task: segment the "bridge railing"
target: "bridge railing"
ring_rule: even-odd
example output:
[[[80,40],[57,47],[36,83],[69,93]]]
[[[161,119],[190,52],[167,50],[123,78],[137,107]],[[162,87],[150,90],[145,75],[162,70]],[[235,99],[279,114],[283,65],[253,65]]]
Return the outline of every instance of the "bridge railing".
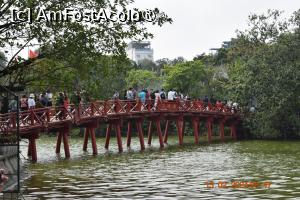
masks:
[[[139,113],[164,112],[218,112],[231,113],[231,109],[221,104],[215,105],[210,104],[206,105],[203,101],[197,100],[146,100],[144,104],[139,100],[109,100],[105,101],[96,101],[84,104],[81,104],[77,106],[73,104],[69,104],[68,107],[61,106],[55,107],[50,107],[35,109],[19,112],[20,128],[24,128],[40,126],[48,127],[50,123],[55,123],[60,121],[67,120],[71,121],[75,123],[83,118],[98,117],[106,117],[114,115],[132,114]],[[16,120],[17,118],[16,113],[8,113],[4,114],[0,114],[0,133],[7,133],[16,129]]]

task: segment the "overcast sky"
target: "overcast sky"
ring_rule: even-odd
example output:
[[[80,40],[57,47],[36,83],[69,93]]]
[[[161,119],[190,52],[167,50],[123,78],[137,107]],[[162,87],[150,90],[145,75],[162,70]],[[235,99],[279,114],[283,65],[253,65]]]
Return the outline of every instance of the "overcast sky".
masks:
[[[229,40],[236,35],[235,32],[236,29],[243,30],[247,27],[247,18],[250,13],[260,13],[265,12],[269,9],[276,9],[283,10],[286,16],[290,16],[295,11],[300,8],[300,0],[136,0],[134,7],[141,8],[152,8],[157,7],[168,14],[175,21],[170,25],[165,25],[162,27],[150,27],[149,30],[155,34],[155,38],[151,41],[155,60],[166,57],[172,59],[176,57],[181,56],[189,60],[193,58],[196,55],[204,52],[208,53],[210,48],[216,48],[220,47],[223,41]]]

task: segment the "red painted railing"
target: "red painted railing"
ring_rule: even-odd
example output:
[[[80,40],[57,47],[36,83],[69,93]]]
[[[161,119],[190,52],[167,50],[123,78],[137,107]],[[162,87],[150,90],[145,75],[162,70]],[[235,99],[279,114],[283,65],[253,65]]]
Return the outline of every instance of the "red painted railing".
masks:
[[[96,101],[86,104],[81,104],[78,106],[71,104],[67,107],[51,107],[27,110],[19,113],[20,126],[20,130],[38,127],[48,128],[52,124],[67,121],[77,124],[81,119],[103,117],[107,117],[119,115],[129,115],[148,113],[173,113],[183,112],[181,113],[194,112],[213,113],[221,115],[233,115],[230,109],[224,106],[217,105],[218,107],[208,104],[206,107],[204,102],[200,101],[180,101],[182,100],[170,101],[166,100],[162,101],[147,100],[144,104],[140,101],[118,100],[109,100],[105,101]],[[0,134],[8,134],[16,130],[16,113],[0,114]]]

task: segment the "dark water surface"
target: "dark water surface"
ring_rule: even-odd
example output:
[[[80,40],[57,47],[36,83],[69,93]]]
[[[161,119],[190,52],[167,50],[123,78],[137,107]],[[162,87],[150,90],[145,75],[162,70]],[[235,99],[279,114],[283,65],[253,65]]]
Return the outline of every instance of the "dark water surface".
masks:
[[[177,147],[177,137],[170,137],[170,145],[160,151],[156,137],[152,148],[147,147],[144,152],[140,152],[137,138],[133,139],[133,149],[127,149],[121,154],[117,153],[115,138],[112,138],[110,151],[106,152],[103,147],[104,143],[103,137],[97,140],[99,155],[95,157],[91,155],[91,148],[88,153],[82,153],[82,139],[71,138],[71,160],[66,160],[55,155],[55,138],[45,137],[38,140],[38,164],[32,164],[25,161],[25,173],[28,177],[23,183],[24,199],[201,199],[300,199],[300,142],[260,141],[245,141],[194,145],[191,137],[184,137],[185,143],[184,147]],[[255,188],[243,187],[237,184],[237,188],[222,188],[218,186],[218,181],[226,181],[230,187],[232,181],[249,182],[255,182],[261,184]],[[207,185],[209,181],[214,181],[214,185]],[[26,154],[26,150],[24,146],[21,153]],[[265,184],[271,183],[270,188]]]

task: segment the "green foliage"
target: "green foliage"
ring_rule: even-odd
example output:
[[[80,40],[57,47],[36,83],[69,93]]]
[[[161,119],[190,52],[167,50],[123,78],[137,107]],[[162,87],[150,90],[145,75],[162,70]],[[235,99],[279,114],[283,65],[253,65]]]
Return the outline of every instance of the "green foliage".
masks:
[[[133,70],[129,71],[128,75],[126,78],[126,80],[127,88],[132,87],[138,89],[138,90],[146,88],[153,89],[159,89],[161,84],[160,77],[158,77],[155,73],[151,71],[138,69],[139,70]]]
[[[169,65],[165,67],[164,72],[164,85],[163,83],[164,88],[169,89],[173,88],[192,97],[197,98],[203,96],[209,92],[210,79],[211,81],[213,74],[212,69],[207,67],[200,61],[188,61],[173,65]]]
[[[130,39],[141,40],[153,37],[146,27],[146,23],[142,20],[138,22],[132,21],[123,22],[119,21],[104,20],[92,23],[73,20],[68,21],[46,22],[41,22],[33,21],[33,24],[23,20],[11,21],[11,10],[13,9],[21,11],[30,8],[33,12],[32,19],[36,19],[39,8],[43,8],[48,11],[62,11],[67,8],[79,9],[81,11],[91,10],[98,11],[102,9],[112,11],[122,10],[127,13],[132,2],[131,0],[120,0],[116,1],[104,0],[90,0],[84,1],[62,0],[37,0],[27,1],[23,0],[17,1],[6,0],[2,2],[0,10],[0,47],[12,46],[21,50],[29,44],[38,42],[41,46],[41,52],[43,56],[64,63],[67,67],[71,67],[78,71],[83,72],[87,63],[92,64],[95,59],[101,55],[112,55],[125,56],[126,40]],[[28,66],[15,63],[12,58],[4,69],[0,69],[0,77],[13,75],[17,73],[23,73],[22,70]],[[172,22],[172,19],[158,9],[154,8],[157,18],[150,24],[161,26],[167,22]],[[16,78],[15,82],[20,83]]]
[[[37,60],[28,67],[24,72],[25,72],[22,78],[26,80],[23,81],[28,83],[27,90],[32,91],[43,91],[46,89],[50,89],[53,91],[61,91],[65,90],[70,91],[74,82],[76,71],[74,68],[67,68],[60,62],[50,59],[45,58],[43,59]]]
[[[229,50],[228,55],[233,58],[229,64],[229,82],[227,86],[228,92],[231,98],[238,102],[248,111],[252,99],[256,99],[256,113],[245,118],[246,124],[257,137],[281,137],[288,138],[299,136],[300,124],[299,116],[300,106],[299,98],[300,94],[300,41],[299,27],[294,20],[294,30],[287,31],[285,28],[285,22],[279,22],[275,20],[279,17],[279,13],[274,11],[265,16],[261,15],[250,18],[254,27],[249,27],[251,29],[239,35],[234,46]],[[270,18],[274,20],[269,25],[267,22]],[[277,28],[281,25],[284,24],[283,28]],[[266,29],[262,28],[266,25]]]
[[[99,56],[94,61],[86,63],[82,70],[71,67],[68,67],[68,63],[61,62],[50,59],[39,59],[33,62],[27,69],[23,77],[28,85],[27,86],[27,90],[32,91],[45,91],[47,88],[54,92],[63,91],[73,92],[78,89],[82,89],[86,91],[85,93],[89,98],[104,99],[111,97],[115,89],[120,91],[125,89],[125,78],[129,70],[133,69],[133,66],[128,59],[110,56]]]
[[[128,59],[124,58],[115,57],[109,56],[100,56],[96,61],[98,62],[94,65],[90,65],[86,67],[87,73],[90,75],[82,81],[81,86],[83,88],[86,90],[90,97],[97,99],[106,99],[111,98],[115,90],[120,92],[126,89],[126,84],[125,79],[127,76],[128,72],[134,68],[132,64]]]
[[[157,71],[157,65],[152,61],[148,59],[144,59],[140,61],[139,60],[138,67],[145,70],[153,71],[153,72]]]

